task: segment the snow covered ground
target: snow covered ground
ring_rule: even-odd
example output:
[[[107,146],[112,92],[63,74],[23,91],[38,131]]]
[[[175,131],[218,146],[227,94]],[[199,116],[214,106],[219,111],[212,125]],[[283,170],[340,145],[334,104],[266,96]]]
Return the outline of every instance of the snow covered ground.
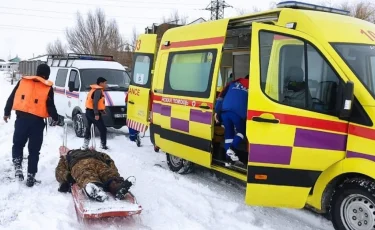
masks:
[[[123,220],[110,222],[104,229],[187,229],[192,230],[208,229],[284,230],[332,230],[333,228],[327,220],[306,210],[297,210],[251,207],[244,204],[245,187],[240,183],[213,175],[210,171],[203,169],[198,169],[195,173],[187,175],[179,175],[167,170],[164,153],[155,153],[147,136],[141,140],[143,145],[140,149],[126,138],[127,128],[120,131],[113,131],[108,134],[108,145],[112,148],[108,153],[115,161],[121,175],[125,177],[133,175],[137,178],[137,184],[131,189],[144,209],[141,215]],[[7,125],[1,118],[0,125],[0,187],[0,229],[26,229],[30,230],[45,229],[53,230],[76,229],[82,229],[76,218],[72,199],[70,194],[62,194],[57,191],[58,184],[55,180],[54,171],[58,161],[58,147],[62,144],[63,128],[59,127],[49,127],[45,137],[41,152],[37,179],[41,180],[42,184],[29,188],[23,183],[6,181],[5,177],[13,175],[11,160],[11,152],[15,115]],[[0,108],[3,109],[7,98],[14,87],[0,75],[0,89],[1,95]],[[77,148],[81,146],[82,140],[74,135],[73,128],[68,127],[68,147]],[[98,222],[91,229],[103,229],[105,223]],[[27,157],[27,146],[24,152]]]

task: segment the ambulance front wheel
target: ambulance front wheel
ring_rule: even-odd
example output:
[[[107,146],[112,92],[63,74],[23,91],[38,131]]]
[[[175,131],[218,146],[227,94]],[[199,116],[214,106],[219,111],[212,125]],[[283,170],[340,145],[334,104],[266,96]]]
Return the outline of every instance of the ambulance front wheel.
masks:
[[[178,157],[171,155],[167,153],[166,155],[167,159],[167,163],[170,170],[174,172],[176,172],[180,174],[187,174],[193,171],[193,163]]]
[[[336,230],[370,230],[375,229],[375,182],[371,180],[362,178],[352,178],[344,181],[334,192],[331,199],[330,208],[330,213],[332,222]]]

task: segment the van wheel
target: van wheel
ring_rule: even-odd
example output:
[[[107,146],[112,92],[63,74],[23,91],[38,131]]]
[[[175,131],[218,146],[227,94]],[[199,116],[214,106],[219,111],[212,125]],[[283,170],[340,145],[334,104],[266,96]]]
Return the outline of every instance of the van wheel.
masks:
[[[330,204],[329,210],[332,222],[335,228],[339,230],[368,230],[375,229],[375,182],[368,179],[360,178],[352,178],[344,181],[333,193]]]
[[[118,130],[122,128],[124,126],[113,126],[114,129]]]
[[[77,137],[84,137],[85,132],[86,128],[86,125],[84,121],[83,115],[80,113],[78,113],[73,116],[73,127],[75,131]]]
[[[192,172],[193,170],[193,163],[178,157],[171,155],[167,153],[166,155],[167,159],[167,163],[170,170],[174,172],[176,172],[180,174],[187,174]]]

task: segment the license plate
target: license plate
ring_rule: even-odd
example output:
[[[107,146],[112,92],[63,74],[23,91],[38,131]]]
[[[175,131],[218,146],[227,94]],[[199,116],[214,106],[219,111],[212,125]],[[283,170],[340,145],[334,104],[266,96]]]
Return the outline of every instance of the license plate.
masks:
[[[114,114],[114,117],[117,118],[126,118],[126,114]]]

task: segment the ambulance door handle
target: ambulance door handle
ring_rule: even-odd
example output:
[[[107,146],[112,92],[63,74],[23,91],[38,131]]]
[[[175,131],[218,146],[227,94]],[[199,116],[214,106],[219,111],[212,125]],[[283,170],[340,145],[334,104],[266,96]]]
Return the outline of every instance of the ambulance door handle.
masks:
[[[281,122],[277,119],[270,119],[259,117],[253,117],[252,120],[256,122],[262,122],[276,124],[277,124]]]
[[[127,103],[134,104],[134,102],[132,101],[130,101]]]
[[[198,107],[201,107],[199,108],[206,109],[210,109],[210,107],[205,105],[202,105]]]

